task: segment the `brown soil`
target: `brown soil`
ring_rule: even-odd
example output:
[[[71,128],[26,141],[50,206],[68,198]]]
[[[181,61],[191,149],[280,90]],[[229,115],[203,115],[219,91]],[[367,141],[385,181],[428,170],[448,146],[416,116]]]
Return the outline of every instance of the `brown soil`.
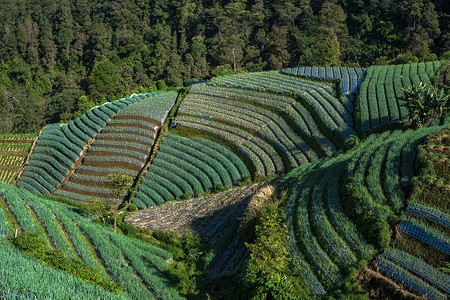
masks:
[[[427,298],[420,296],[415,295],[410,292],[406,290],[404,286],[385,276],[377,270],[375,265],[370,265],[364,269],[359,272],[355,279],[358,280],[359,284],[369,293],[369,299],[390,299],[413,300],[418,300],[427,299]]]
[[[123,169],[127,169],[140,172],[141,168],[135,165],[123,162],[118,161],[116,162],[100,162],[90,161],[86,161],[82,163],[85,166],[100,167],[104,167],[113,168],[118,167]]]
[[[152,146],[148,143],[143,142],[130,139],[121,138],[117,137],[112,138],[102,139],[103,140],[120,141],[125,142],[123,143],[130,142],[138,143],[140,144],[151,147]],[[107,132],[110,133],[115,133],[113,132]],[[120,133],[122,132],[118,132],[116,133]]]
[[[86,192],[65,186],[60,190],[64,190],[75,193],[91,197],[106,198],[114,198],[114,194],[113,193],[109,194],[96,193]]]
[[[113,119],[126,119],[141,120],[149,122],[154,124],[158,126],[159,127],[163,124],[159,122],[150,118],[139,116],[131,116],[133,117],[127,116],[117,116]]]
[[[132,127],[144,129],[151,131],[154,131],[152,130],[148,127],[142,125],[132,124],[109,124],[110,129],[111,128],[117,127],[121,128],[119,127]],[[121,131],[120,129],[117,131]]]
[[[126,147],[126,143],[125,142],[124,146],[112,145],[96,145],[96,147],[101,148],[110,149],[108,148],[117,149],[131,150],[135,152],[139,152],[144,154],[148,154],[150,152],[134,148],[129,149],[131,148]],[[97,152],[88,152],[91,154],[95,153]],[[148,146],[150,145],[146,144],[144,145]]]
[[[133,158],[140,161],[145,162],[145,160],[140,159],[134,156],[125,154],[112,153],[106,152],[99,152],[95,151],[97,152],[91,152],[87,154],[90,156],[106,156],[121,157],[126,156],[132,158]]]
[[[111,130],[103,132],[105,134],[118,134],[134,136],[149,137],[151,136],[144,134],[136,132],[125,132],[119,129],[116,131]]]
[[[76,179],[74,178],[70,179],[70,182],[84,185],[89,186],[98,187],[102,187],[107,188],[107,185],[105,183],[107,179],[105,176],[105,181],[103,182],[88,181],[84,180]],[[101,175],[100,177],[102,177]]]

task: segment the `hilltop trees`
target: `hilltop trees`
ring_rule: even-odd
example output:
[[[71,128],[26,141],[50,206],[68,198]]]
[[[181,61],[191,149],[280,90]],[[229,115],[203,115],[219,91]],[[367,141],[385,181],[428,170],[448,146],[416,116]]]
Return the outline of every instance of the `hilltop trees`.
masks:
[[[120,97],[125,93],[154,89],[158,87],[180,85],[191,79],[206,79],[217,66],[230,65],[233,71],[257,71],[297,65],[359,65],[365,67],[374,63],[385,63],[398,57],[425,60],[435,59],[450,50],[449,21],[445,16],[450,13],[444,1],[433,0],[419,1],[341,1],[280,0],[268,1],[259,0],[207,1],[202,0],[136,1],[77,1],[73,4],[68,0],[40,2],[25,0],[20,2],[4,1],[0,3],[0,59],[0,90],[6,90],[14,97],[23,101],[27,98],[31,99],[26,120],[44,120],[52,122],[71,119],[75,111],[61,104],[61,98],[81,107],[87,103],[85,97],[77,103],[77,98],[84,95],[94,104]],[[14,106],[13,112],[23,114],[23,107]],[[23,129],[28,131],[40,128],[24,124]],[[67,84],[61,87],[60,80],[63,76]]]

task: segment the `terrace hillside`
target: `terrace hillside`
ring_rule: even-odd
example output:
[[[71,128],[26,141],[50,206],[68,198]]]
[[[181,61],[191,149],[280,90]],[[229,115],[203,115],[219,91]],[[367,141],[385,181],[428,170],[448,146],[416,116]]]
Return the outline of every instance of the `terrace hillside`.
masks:
[[[14,242],[15,229],[21,237],[36,232],[49,247],[96,269],[103,279],[91,286],[82,284],[81,296],[111,298],[118,296],[135,299],[168,299],[206,297],[221,299],[250,298],[263,291],[280,300],[287,294],[301,299],[327,297],[343,299],[376,295],[380,298],[401,293],[434,299],[447,299],[450,288],[446,262],[450,262],[448,142],[450,121],[446,106],[434,109],[437,117],[428,124],[420,124],[406,104],[407,89],[425,83],[430,89],[436,74],[445,74],[447,62],[434,62],[362,68],[326,67],[297,67],[274,71],[245,73],[216,77],[177,91],[140,94],[97,106],[69,124],[49,124],[35,140],[26,140],[26,147],[17,140],[6,141],[1,153],[16,149],[31,150],[28,159],[23,153],[16,167],[19,177],[15,187],[0,182],[0,232]],[[106,182],[109,174],[124,174],[132,177],[132,186],[119,200]],[[0,238],[0,247],[9,248],[9,257],[33,265],[4,239]],[[10,295],[24,295],[28,291],[20,291],[9,279]],[[44,297],[52,296],[33,284],[29,290]],[[49,276],[65,277],[53,269],[44,268]],[[73,289],[82,277],[78,276],[66,288]],[[69,206],[38,196],[45,196],[73,205]],[[113,233],[111,226],[117,222],[119,234]],[[99,213],[92,205],[105,205]],[[114,295],[114,286],[124,291]],[[3,162],[16,161],[5,156]],[[104,288],[111,280],[117,284]]]

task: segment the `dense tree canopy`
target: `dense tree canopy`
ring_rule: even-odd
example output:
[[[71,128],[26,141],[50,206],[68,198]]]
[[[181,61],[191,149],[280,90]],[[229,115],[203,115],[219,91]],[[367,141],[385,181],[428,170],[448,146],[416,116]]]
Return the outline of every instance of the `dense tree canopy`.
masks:
[[[219,65],[225,71],[230,66],[233,71],[255,71],[297,65],[354,65],[365,66],[393,61],[400,55],[403,60],[415,59],[424,60],[434,59],[450,50],[450,9],[445,0],[381,0],[377,1],[361,0],[314,1],[306,0],[230,0],[225,1],[181,0],[162,0],[146,1],[138,0],[108,1],[102,0],[18,1],[6,0],[0,2],[0,101],[9,103],[1,107],[2,111],[13,111],[2,121],[1,131],[19,131],[12,116],[24,120],[19,130],[33,131],[38,129],[43,123],[70,119],[78,107],[90,103],[98,103],[136,91],[145,91],[159,86],[183,84],[186,80],[208,78]],[[83,103],[77,103],[83,94],[90,99],[82,98]]]

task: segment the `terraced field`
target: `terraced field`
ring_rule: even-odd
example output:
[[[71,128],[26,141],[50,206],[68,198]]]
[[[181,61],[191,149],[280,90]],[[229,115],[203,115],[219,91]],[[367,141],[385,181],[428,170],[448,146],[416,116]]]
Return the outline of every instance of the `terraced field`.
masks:
[[[206,132],[219,137],[236,146],[239,152],[245,155],[253,164],[253,170],[256,175],[281,174],[296,167],[317,160],[320,156],[331,155],[336,152],[336,144],[341,145],[344,138],[333,133],[329,135],[331,129],[320,119],[315,119],[308,109],[292,97],[277,95],[272,93],[226,87],[206,86],[197,86],[191,88],[190,92],[181,104],[176,120],[177,126],[182,126]],[[240,79],[231,78],[230,81],[239,82]],[[353,132],[350,126],[346,124],[347,130]],[[259,77],[248,79],[257,82]],[[303,89],[312,88],[305,85]],[[291,78],[285,75],[285,79]]]
[[[338,99],[333,84],[327,83],[321,83],[282,74],[277,71],[249,73],[213,78],[209,83],[210,85],[225,86],[230,86],[238,88],[272,92],[293,96],[298,99],[301,104],[308,109],[317,123],[325,125],[320,129],[330,135],[335,131],[339,139],[343,142],[347,141],[351,136],[356,134],[353,128],[354,123],[349,107],[353,105],[350,100]]]
[[[366,69],[357,68],[335,67],[294,67],[281,70],[281,73],[283,73],[307,78],[332,81],[333,80],[340,80],[341,84],[342,94],[352,94],[356,95],[361,85],[365,78],[365,73]]]
[[[172,254],[164,250],[143,242],[115,234],[111,231],[93,223],[67,206],[40,198],[30,193],[24,189],[8,185],[0,182],[0,242],[2,269],[0,276],[1,295],[7,299],[29,297],[63,299],[68,295],[85,299],[102,298],[107,299],[120,298],[98,287],[89,284],[64,272],[50,268],[34,259],[21,253],[9,244],[4,237],[13,235],[14,230],[38,232],[48,243],[52,248],[60,250],[69,257],[79,259],[94,268],[100,270],[104,279],[111,279],[121,283],[125,290],[127,298],[136,299],[150,299],[154,298],[173,299],[178,299],[182,298],[177,290],[171,285],[166,273],[168,269],[167,261],[171,260]],[[42,277],[47,279],[43,285]]]
[[[438,269],[446,266],[442,263],[450,260],[450,208],[447,201],[450,199],[449,170],[447,161],[450,153],[448,153],[450,128],[446,128],[428,136],[426,144],[420,147],[418,161],[430,160],[430,165],[421,167],[426,170],[419,170],[419,184],[414,189],[398,225],[398,235],[391,245],[376,261],[377,266],[388,275],[395,279],[403,282],[411,289],[432,299],[446,299],[450,291],[450,275]],[[436,174],[431,178],[429,172]]]
[[[407,121],[409,119],[408,110],[399,98],[404,96],[402,88],[418,86],[421,82],[431,87],[433,78],[434,78],[442,62],[439,61],[427,62],[390,66],[372,66],[367,69],[366,80],[362,83],[360,93],[358,100],[360,109],[360,124],[356,124],[361,127],[363,132],[376,128],[399,122]]]
[[[35,140],[38,135],[32,134],[19,134],[15,135],[0,135],[0,181],[9,183],[14,181],[14,177],[19,173],[21,167],[25,162]]]
[[[302,267],[304,277],[313,295],[324,295],[326,291],[338,288],[350,268],[357,266],[359,260],[373,256],[375,250],[382,246],[373,244],[374,240],[364,233],[362,220],[358,221],[358,214],[373,214],[373,218],[389,222],[395,215],[400,216],[405,206],[405,195],[402,189],[408,184],[414,175],[413,164],[414,154],[419,144],[423,142],[427,135],[440,128],[435,127],[412,131],[387,131],[382,134],[373,134],[355,150],[340,156],[294,170],[283,179],[291,185],[290,178],[297,182],[291,196],[287,219],[289,231],[291,254]],[[405,216],[399,227],[400,231],[426,241],[442,253],[441,259],[447,259],[449,242],[447,235],[429,228],[424,223]],[[385,258],[381,257],[376,261],[381,269],[398,280],[405,282],[406,278],[412,280],[408,287],[420,294],[425,294],[425,290],[435,291],[440,286],[423,278],[419,278],[405,270],[395,269],[391,262],[385,262]],[[361,203],[348,202],[348,196],[341,187],[350,185],[358,189],[362,196]],[[443,278],[450,278],[435,268],[433,270]],[[443,294],[441,290],[434,298],[440,299]],[[404,259],[414,259],[409,257]]]
[[[143,208],[161,204],[169,200],[185,197],[190,197],[207,192],[218,186],[224,187],[228,187],[250,177],[250,173],[244,162],[236,155],[225,147],[206,139],[188,139],[168,134],[160,147],[155,159],[143,178],[133,202],[139,208]]]
[[[398,126],[390,130],[388,125],[406,121],[408,113],[398,100],[402,87],[431,82],[439,61],[409,65],[370,67],[365,75],[362,69],[317,67],[242,74],[214,78],[203,85],[193,85],[183,100],[177,102],[178,92],[138,95],[96,107],[78,119],[66,124],[51,124],[42,132],[17,184],[22,190],[0,183],[0,233],[4,236],[12,235],[12,230],[41,232],[51,246],[102,271],[103,277],[122,282],[130,298],[172,299],[181,297],[166,274],[171,254],[153,246],[123,237],[96,225],[68,207],[41,199],[28,193],[60,196],[83,202],[95,198],[107,202],[114,201],[112,192],[105,184],[107,174],[120,173],[140,180],[131,203],[144,210],[126,218],[128,223],[146,230],[174,231],[180,234],[192,232],[212,247],[205,255],[209,259],[203,270],[209,279],[237,271],[250,256],[238,231],[240,218],[252,194],[264,184],[235,187],[250,179],[262,180],[264,176],[275,177],[276,188],[280,194],[287,192],[286,224],[288,229],[290,254],[307,286],[311,296],[323,296],[346,288],[346,277],[367,260],[373,261],[374,271],[402,283],[406,289],[432,299],[447,299],[450,277],[441,271],[442,261],[450,261],[450,223],[448,159],[448,117],[443,124],[414,130]],[[356,94],[360,85],[359,106],[354,107],[352,97],[337,97],[334,83],[324,81],[340,79],[344,93]],[[81,294],[102,298],[115,297],[81,284]],[[383,126],[360,143],[354,126],[365,133]],[[68,281],[67,290],[73,289],[79,281],[60,275],[51,275]],[[6,163],[19,165],[19,159],[0,157],[0,165]],[[32,145],[30,140],[25,143],[14,141],[24,153]],[[9,295],[24,294],[11,281]],[[37,285],[29,289],[46,297],[51,297]],[[175,102],[163,135],[158,134]],[[9,140],[0,151],[16,151]],[[434,164],[431,173],[421,173],[429,163]],[[5,250],[12,257],[27,260],[11,250]],[[429,134],[428,143],[417,152]],[[324,79],[313,81],[301,77]],[[209,195],[213,190],[225,192]],[[0,239],[0,248],[7,245]]]
[[[152,209],[144,210],[133,215],[126,217],[125,221],[130,224],[146,230],[156,230],[173,231],[180,235],[190,232],[199,236],[212,247],[223,242],[228,231],[233,228],[233,224],[238,220],[248,203],[250,196],[262,186],[261,184],[254,184],[249,186],[239,187],[230,189],[224,192],[199,198],[181,201],[167,203]],[[225,243],[228,245],[219,251],[215,251],[215,258],[209,263],[209,276],[214,278],[223,273],[228,273],[234,271],[248,256],[248,251],[241,240],[240,235],[233,233],[231,239]]]
[[[17,183],[17,185],[37,194],[48,195],[56,190],[63,183],[83,157],[88,147],[92,141],[115,114],[122,109],[135,102],[143,99],[149,96],[139,95],[132,98],[123,99],[113,102],[104,104],[93,108],[81,117],[67,124],[51,124],[46,127],[40,135],[23,172]]]
[[[87,200],[91,197],[106,201],[113,201],[114,196],[111,190],[105,184],[107,175],[111,173],[127,174],[135,178],[144,166],[150,154],[151,149],[159,129],[173,105],[178,95],[176,92],[166,93],[146,96],[117,112],[102,129],[90,146],[76,170],[53,194],[77,200]]]

